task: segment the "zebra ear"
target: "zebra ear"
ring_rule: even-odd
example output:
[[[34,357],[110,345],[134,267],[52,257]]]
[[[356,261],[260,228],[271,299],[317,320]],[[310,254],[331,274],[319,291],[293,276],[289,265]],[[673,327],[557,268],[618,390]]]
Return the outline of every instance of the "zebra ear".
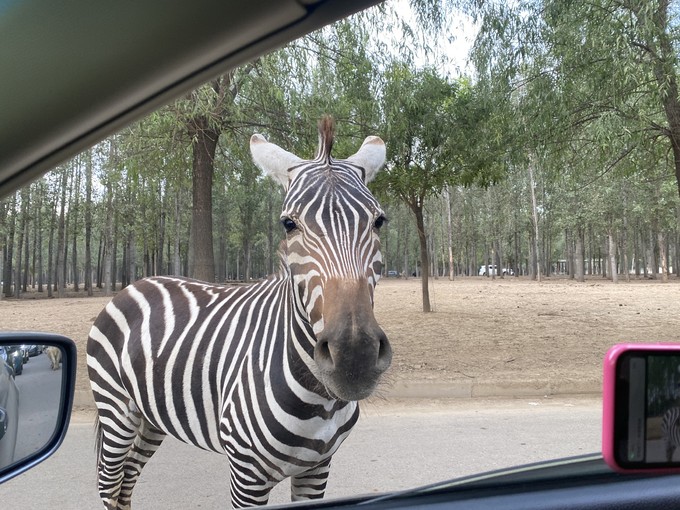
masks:
[[[386,158],[386,147],[384,142],[380,137],[374,136],[369,136],[364,141],[359,151],[346,160],[363,168],[365,173],[364,178],[365,184],[373,180],[384,163]]]
[[[289,170],[303,162],[302,159],[272,143],[268,142],[264,136],[259,134],[253,134],[250,140],[250,149],[254,163],[268,175],[278,182],[287,190],[290,179]]]

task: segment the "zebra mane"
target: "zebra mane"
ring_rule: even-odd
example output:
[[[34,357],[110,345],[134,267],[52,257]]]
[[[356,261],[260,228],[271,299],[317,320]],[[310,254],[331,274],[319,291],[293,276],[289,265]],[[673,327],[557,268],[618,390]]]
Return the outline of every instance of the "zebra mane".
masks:
[[[319,159],[323,161],[329,161],[331,157],[331,153],[334,140],[335,130],[335,124],[333,119],[330,115],[325,115],[318,121],[319,141],[319,145],[317,150],[316,159]]]

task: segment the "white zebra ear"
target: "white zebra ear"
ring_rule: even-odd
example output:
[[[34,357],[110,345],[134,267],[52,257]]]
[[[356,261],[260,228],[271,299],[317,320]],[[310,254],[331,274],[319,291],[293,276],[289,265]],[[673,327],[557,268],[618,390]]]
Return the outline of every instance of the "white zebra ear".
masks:
[[[287,190],[291,177],[289,170],[303,162],[302,159],[272,143],[268,142],[264,136],[259,134],[253,134],[250,140],[250,149],[254,163],[268,175],[281,184]]]
[[[364,141],[360,149],[346,160],[363,168],[365,173],[364,178],[365,183],[372,181],[384,163],[386,158],[386,147],[384,142],[380,137],[374,136],[369,136]]]

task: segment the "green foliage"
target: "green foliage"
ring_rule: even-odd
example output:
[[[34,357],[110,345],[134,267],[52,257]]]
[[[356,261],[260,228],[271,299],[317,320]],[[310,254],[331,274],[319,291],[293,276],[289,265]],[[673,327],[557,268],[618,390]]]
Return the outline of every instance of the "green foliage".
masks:
[[[677,53],[667,49],[676,45],[677,20],[669,15],[665,2],[635,2],[623,3],[613,0],[601,0],[590,3],[543,0],[521,2],[510,5],[494,2],[470,7],[483,23],[474,50],[474,59],[480,78],[480,85],[500,101],[506,99],[512,102],[516,111],[516,133],[524,133],[523,145],[528,152],[543,152],[559,161],[566,155],[585,159],[590,166],[637,168],[633,165],[621,165],[625,161],[646,161],[650,168],[656,164],[656,158],[649,159],[647,153],[660,144],[668,150],[672,138],[676,136],[669,93],[677,97]],[[680,160],[668,166],[669,176]],[[585,161],[577,161],[575,166],[585,166]]]
[[[527,163],[533,164],[539,223],[545,260],[565,259],[567,239],[577,232],[586,233],[592,254],[599,249],[601,237],[610,229],[633,240],[619,251],[649,250],[650,233],[665,232],[670,243],[678,245],[678,188],[674,178],[675,156],[670,149],[674,129],[668,115],[676,98],[677,50],[677,6],[664,13],[662,1],[623,3],[613,0],[584,3],[553,0],[498,2],[424,0],[412,3],[413,15],[402,17],[390,3],[325,28],[207,84],[91,149],[95,177],[93,193],[93,247],[104,249],[109,221],[120,281],[124,256],[135,257],[136,276],[185,271],[191,222],[192,146],[198,129],[213,129],[219,133],[213,188],[213,234],[219,278],[259,277],[271,271],[281,233],[278,218],[282,196],[280,188],[261,176],[249,157],[248,139],[255,131],[304,158],[312,157],[317,147],[317,120],[326,113],[335,116],[337,126],[336,157],[343,158],[355,152],[366,135],[378,134],[388,143],[387,165],[370,186],[381,200],[391,221],[382,232],[387,268],[411,275],[422,262],[418,229],[413,228],[413,210],[422,215],[430,264],[440,272],[447,256],[446,205],[452,208],[453,249],[458,271],[474,274],[493,249],[515,268],[528,267],[532,225]],[[50,230],[58,219],[61,176],[68,171],[70,187],[66,196],[67,237],[83,244],[84,165],[77,159],[46,176],[26,193],[0,203],[0,248],[8,255],[18,240],[9,233],[26,216],[31,244],[41,232],[45,256]],[[455,7],[463,7],[480,26],[473,53],[475,76],[452,78],[439,42],[448,40]],[[445,186],[450,189],[450,205],[441,196]],[[23,199],[36,206],[22,211]],[[392,39],[394,30],[404,36]]]
[[[414,70],[402,62],[394,62],[385,73],[385,85],[382,99],[385,122],[384,132],[388,143],[388,161],[386,170],[380,173],[373,188],[385,194],[399,197],[410,204],[423,204],[427,198],[439,194],[445,185],[479,185],[485,187],[503,179],[512,145],[506,119],[467,79],[452,81],[440,77],[434,69]]]

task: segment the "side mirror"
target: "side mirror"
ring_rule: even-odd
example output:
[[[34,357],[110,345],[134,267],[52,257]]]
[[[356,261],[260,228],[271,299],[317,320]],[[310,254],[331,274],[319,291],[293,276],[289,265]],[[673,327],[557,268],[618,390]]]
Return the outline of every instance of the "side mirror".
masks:
[[[75,342],[63,336],[44,333],[16,332],[0,332],[0,484],[37,465],[55,452],[64,439],[70,418],[74,394],[77,356]]]

